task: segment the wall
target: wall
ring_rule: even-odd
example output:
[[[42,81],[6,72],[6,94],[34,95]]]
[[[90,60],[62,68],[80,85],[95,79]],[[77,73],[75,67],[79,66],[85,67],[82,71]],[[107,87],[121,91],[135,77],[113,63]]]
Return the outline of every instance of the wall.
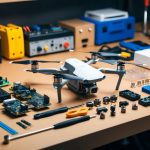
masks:
[[[143,17],[143,0],[37,0],[39,1],[26,2],[12,3],[0,4],[0,20],[1,24],[14,23],[21,25],[22,24],[33,24],[52,23],[56,23],[58,19],[59,20],[72,18],[81,16],[84,14],[85,10],[92,9],[97,9],[110,7],[122,9],[126,9],[130,8],[130,13],[136,16],[136,20],[138,21],[142,21]],[[129,7],[128,6],[129,2],[135,4]],[[139,11],[134,11],[137,10]]]

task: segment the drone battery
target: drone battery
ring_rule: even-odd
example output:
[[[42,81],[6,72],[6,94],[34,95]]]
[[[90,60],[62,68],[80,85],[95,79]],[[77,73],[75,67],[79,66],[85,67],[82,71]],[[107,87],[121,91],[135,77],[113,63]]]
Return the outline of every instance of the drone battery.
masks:
[[[65,29],[59,26],[53,26],[46,24],[48,25],[42,25],[24,26],[23,28],[24,32],[25,44],[25,49],[26,55],[31,57],[34,56],[42,55],[52,53],[60,52],[74,49],[74,33],[71,31],[67,29]]]
[[[95,42],[94,36],[95,32],[95,28],[93,23],[89,23],[89,22],[78,19],[72,19],[70,20],[60,21],[59,24],[64,27],[73,31],[75,35],[75,49],[78,49],[91,46],[94,46],[94,40]]]
[[[119,11],[117,11],[113,9],[110,10],[112,11],[107,11],[107,14],[104,8],[104,10],[102,11],[98,10],[96,11],[92,11],[86,12],[84,17],[81,18],[84,20],[95,24],[95,44],[100,45],[106,43],[118,41],[134,37],[135,29],[134,30],[135,21],[134,17],[128,17],[128,16],[125,12]],[[93,16],[94,13],[94,18]],[[102,18],[104,19],[99,19]],[[96,19],[95,17],[96,15]],[[115,15],[112,15],[113,14]],[[105,16],[107,17],[104,17]]]

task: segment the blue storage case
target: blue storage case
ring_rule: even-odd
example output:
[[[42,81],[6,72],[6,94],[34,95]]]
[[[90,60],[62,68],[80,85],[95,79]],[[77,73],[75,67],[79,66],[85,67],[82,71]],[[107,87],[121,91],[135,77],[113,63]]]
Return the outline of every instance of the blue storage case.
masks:
[[[144,93],[150,94],[150,85],[147,85],[142,87],[142,92],[146,92]]]
[[[135,29],[135,21],[134,17],[130,17],[123,19],[114,20],[110,21],[99,21],[86,17],[82,17],[83,20],[90,22],[95,24],[95,44],[99,45],[102,44],[111,42],[120,41],[125,39],[132,38],[134,37]]]

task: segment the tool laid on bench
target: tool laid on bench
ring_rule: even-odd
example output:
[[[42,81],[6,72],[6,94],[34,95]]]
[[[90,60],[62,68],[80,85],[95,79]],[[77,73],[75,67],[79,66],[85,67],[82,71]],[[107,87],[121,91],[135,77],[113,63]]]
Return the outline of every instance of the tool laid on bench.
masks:
[[[70,109],[78,107],[83,106],[83,104],[79,104],[81,105],[77,105],[72,107],[61,107],[57,109],[47,111],[40,113],[34,115],[34,119],[39,119],[51,116],[62,113],[66,112]]]
[[[78,117],[80,118],[75,118],[68,120],[55,124],[52,126],[42,129],[34,131],[27,133],[14,136],[10,137],[12,136],[6,135],[4,136],[4,140],[3,144],[8,144],[9,142],[10,141],[25,137],[35,134],[39,133],[53,129],[59,129],[63,128],[76,124],[87,121],[91,119],[96,117],[97,116],[93,116],[85,115],[87,116]]]
[[[0,127],[2,128],[9,133],[13,135],[18,134],[18,132],[10,127],[4,123],[5,122],[0,121]]]

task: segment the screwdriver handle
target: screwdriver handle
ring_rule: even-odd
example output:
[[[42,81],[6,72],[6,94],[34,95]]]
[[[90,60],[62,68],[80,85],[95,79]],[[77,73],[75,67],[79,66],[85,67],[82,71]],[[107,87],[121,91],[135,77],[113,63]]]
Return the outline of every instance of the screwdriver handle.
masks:
[[[90,116],[87,115],[79,118],[72,119],[58,123],[54,125],[54,129],[58,129],[67,127],[72,125],[86,121],[90,120]]]
[[[51,116],[61,113],[67,112],[69,108],[67,107],[62,107],[60,108],[48,111],[41,113],[36,114],[34,115],[34,119],[39,119]]]
[[[149,7],[150,5],[150,0],[144,0],[144,5],[145,7]]]

